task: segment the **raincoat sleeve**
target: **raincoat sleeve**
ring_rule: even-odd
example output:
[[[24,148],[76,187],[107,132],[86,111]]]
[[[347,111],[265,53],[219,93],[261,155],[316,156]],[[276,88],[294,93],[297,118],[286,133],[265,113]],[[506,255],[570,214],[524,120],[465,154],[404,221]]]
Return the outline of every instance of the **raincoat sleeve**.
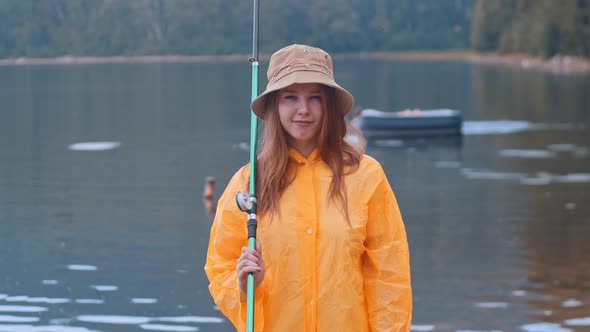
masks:
[[[246,166],[236,173],[220,198],[211,231],[205,269],[208,278],[210,282],[209,289],[214,301],[221,311],[233,324],[238,331],[246,331],[246,296],[239,291],[236,268],[237,260],[241,253],[242,247],[247,246],[247,215],[239,210],[235,201],[235,193],[246,189],[250,169]],[[255,308],[254,331],[263,331],[263,301],[262,297],[264,284],[264,280],[255,291]]]
[[[377,185],[368,203],[368,219],[366,227],[365,253],[363,257],[363,271],[365,299],[367,304],[370,331],[374,332],[389,331],[410,331],[412,314],[412,299],[408,244],[405,229],[399,208],[393,192],[380,166],[376,181]]]

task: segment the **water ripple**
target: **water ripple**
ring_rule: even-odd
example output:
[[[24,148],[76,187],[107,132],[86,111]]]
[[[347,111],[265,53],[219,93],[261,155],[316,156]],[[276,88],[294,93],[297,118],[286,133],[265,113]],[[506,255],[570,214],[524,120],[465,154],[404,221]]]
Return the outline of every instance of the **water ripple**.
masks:
[[[67,326],[51,325],[47,326],[43,326],[7,324],[0,324],[0,332],[99,332],[97,331],[88,329],[83,327]]]
[[[532,324],[528,324],[521,326],[521,329],[527,332],[572,332],[572,330],[567,328],[562,327],[560,324],[552,323],[530,323]]]
[[[590,317],[586,317],[582,318],[577,318],[569,319],[565,321],[565,324],[571,326],[590,326]]]
[[[153,324],[142,324],[139,326],[143,329],[147,330],[168,331],[188,332],[195,331],[199,331],[198,327],[187,326],[177,325],[173,325]]]
[[[76,151],[99,151],[110,150],[115,149],[121,146],[121,142],[103,141],[97,142],[82,142],[70,144],[68,147],[69,150]]]
[[[33,306],[26,306],[6,305],[0,305],[0,312],[41,312],[49,310],[45,307]]]
[[[5,315],[0,315],[0,322],[19,323],[32,322],[36,322],[40,320],[38,317],[25,317],[21,316]]]

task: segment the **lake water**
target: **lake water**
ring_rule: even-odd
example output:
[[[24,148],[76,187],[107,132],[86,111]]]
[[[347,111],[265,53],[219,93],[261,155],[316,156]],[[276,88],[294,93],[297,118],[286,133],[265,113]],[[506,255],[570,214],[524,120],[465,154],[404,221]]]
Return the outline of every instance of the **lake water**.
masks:
[[[216,198],[236,170],[248,161],[250,64],[245,62],[20,66],[0,66],[0,331],[233,331],[231,326],[211,301],[203,268],[212,217],[201,201],[206,176],[217,178]],[[567,76],[457,62],[433,62],[347,60],[336,62],[337,80],[354,94],[359,106],[386,110],[448,108],[464,111],[463,140],[411,141],[383,140],[371,141],[366,151],[382,163],[400,203],[410,242],[415,304],[412,331],[590,331],[590,76]]]

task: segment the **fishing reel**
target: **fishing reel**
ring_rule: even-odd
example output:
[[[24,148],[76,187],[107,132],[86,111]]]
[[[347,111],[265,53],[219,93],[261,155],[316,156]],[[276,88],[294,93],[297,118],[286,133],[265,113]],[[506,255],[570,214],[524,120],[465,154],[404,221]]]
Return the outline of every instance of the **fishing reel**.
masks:
[[[236,193],[236,202],[240,210],[251,214],[256,202],[256,198],[252,196],[250,196],[248,192],[243,191]]]
[[[247,213],[248,215],[247,227],[248,231],[248,238],[256,239],[257,222],[256,211],[256,196],[250,196],[248,192],[243,191],[236,194],[236,202],[240,210]],[[251,247],[254,248],[254,242],[252,242]]]

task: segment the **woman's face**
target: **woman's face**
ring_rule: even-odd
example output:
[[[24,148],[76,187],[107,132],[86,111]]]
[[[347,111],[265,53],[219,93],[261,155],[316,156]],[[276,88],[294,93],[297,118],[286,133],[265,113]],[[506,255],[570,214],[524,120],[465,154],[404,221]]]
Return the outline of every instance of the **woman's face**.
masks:
[[[281,125],[288,134],[287,138],[289,145],[298,150],[302,155],[307,156],[317,147],[319,133],[321,126],[322,117],[324,113],[322,99],[324,95],[321,90],[321,85],[316,83],[305,83],[301,84],[294,84],[280,90],[278,94],[278,110]]]

